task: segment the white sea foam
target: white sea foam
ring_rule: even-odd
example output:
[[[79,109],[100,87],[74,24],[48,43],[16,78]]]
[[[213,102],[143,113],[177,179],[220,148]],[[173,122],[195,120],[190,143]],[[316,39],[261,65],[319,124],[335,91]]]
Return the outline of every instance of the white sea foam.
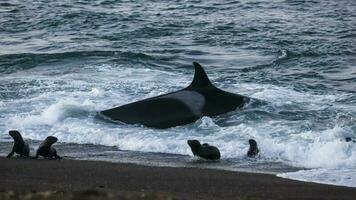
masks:
[[[310,182],[314,182],[335,185],[339,185],[343,186],[356,187],[356,171],[353,167],[353,169],[330,169],[320,168],[322,169],[301,170],[296,172],[284,173],[278,174],[277,176],[285,178],[293,179],[303,181]]]
[[[268,84],[264,85],[250,83],[248,84],[239,84],[234,86],[240,91],[246,94],[250,94],[249,96],[260,99],[262,99],[268,102],[272,102],[276,105],[291,105],[294,103],[302,104],[307,106],[310,108],[322,108],[320,104],[327,105],[333,103],[338,99],[342,98],[344,96],[326,95],[322,95],[312,94],[304,92],[300,92],[296,91],[291,88],[280,87]]]
[[[23,115],[15,116],[9,120],[10,126],[17,127],[24,127],[44,124],[47,125],[53,125],[58,122],[69,116],[75,112],[81,112],[79,111],[86,112],[91,111],[94,106],[94,103],[87,100],[83,102],[79,103],[74,100],[70,100],[61,100],[51,105],[39,114],[31,115]]]

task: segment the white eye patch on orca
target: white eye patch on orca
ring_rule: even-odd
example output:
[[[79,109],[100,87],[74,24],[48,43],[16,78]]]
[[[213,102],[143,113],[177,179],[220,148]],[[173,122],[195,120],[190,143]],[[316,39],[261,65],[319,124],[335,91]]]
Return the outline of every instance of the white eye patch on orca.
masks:
[[[165,98],[174,99],[179,101],[183,103],[190,109],[193,114],[197,116],[201,116],[205,102],[205,97],[199,93],[194,91],[184,90],[182,91],[181,91],[167,95],[160,98]]]

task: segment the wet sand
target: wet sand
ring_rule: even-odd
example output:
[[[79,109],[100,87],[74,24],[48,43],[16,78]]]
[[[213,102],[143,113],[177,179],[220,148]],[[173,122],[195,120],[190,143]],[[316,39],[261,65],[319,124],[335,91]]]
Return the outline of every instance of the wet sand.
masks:
[[[0,157],[0,198],[7,195],[13,195],[14,199],[30,193],[34,195],[49,194],[61,195],[61,199],[78,199],[87,197],[91,195],[100,195],[95,199],[108,199],[120,196],[120,199],[162,199],[253,199],[338,199],[356,199],[356,188],[310,183],[284,179],[271,175],[224,171],[220,170],[189,168],[151,167],[132,164],[115,163],[96,161],[61,160],[37,160],[18,158],[9,159]]]

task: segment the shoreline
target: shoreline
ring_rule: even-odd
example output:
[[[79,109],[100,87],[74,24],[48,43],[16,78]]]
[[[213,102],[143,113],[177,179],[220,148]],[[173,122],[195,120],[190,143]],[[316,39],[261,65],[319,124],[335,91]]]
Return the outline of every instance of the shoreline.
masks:
[[[254,173],[225,171],[226,170],[193,168],[144,166],[135,164],[116,163],[101,161],[67,160],[46,160],[42,159],[38,160],[16,158],[8,159],[0,156],[0,190],[3,195],[10,190],[19,193],[34,191],[60,191],[66,194],[85,190],[104,191],[114,194],[118,192],[133,194],[164,194],[167,199],[171,198],[180,199],[292,199],[306,199],[310,198],[325,199],[353,199],[356,195],[356,188],[304,182],[281,178],[274,175]]]

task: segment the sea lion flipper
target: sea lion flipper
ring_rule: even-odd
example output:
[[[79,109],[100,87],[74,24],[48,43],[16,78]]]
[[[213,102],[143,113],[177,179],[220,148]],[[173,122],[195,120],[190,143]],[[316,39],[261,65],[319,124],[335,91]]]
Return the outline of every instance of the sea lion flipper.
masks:
[[[57,154],[54,155],[55,159],[62,159],[62,157]]]
[[[30,151],[29,144],[27,143],[25,143],[23,153],[25,157],[29,157],[30,155]]]
[[[36,152],[36,156],[32,157],[29,158],[33,159],[38,159],[39,157],[39,156]]]
[[[13,148],[11,152],[7,155],[7,158],[11,158],[14,154],[15,153],[14,148]]]
[[[53,147],[50,147],[49,154],[49,159],[53,159],[51,158],[56,159],[63,159],[57,154],[57,150]]]

